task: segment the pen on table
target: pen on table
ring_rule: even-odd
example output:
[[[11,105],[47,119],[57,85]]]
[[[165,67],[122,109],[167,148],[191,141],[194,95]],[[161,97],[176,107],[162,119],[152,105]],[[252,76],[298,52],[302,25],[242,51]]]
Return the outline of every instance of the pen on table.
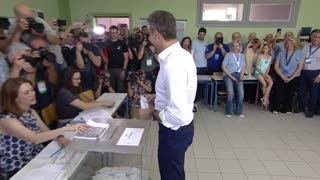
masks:
[[[113,139],[112,138],[117,130],[118,128],[117,126],[114,131],[110,137],[109,139]]]
[[[48,157],[52,157],[60,152],[65,148],[63,147],[62,147],[59,149],[51,155]]]

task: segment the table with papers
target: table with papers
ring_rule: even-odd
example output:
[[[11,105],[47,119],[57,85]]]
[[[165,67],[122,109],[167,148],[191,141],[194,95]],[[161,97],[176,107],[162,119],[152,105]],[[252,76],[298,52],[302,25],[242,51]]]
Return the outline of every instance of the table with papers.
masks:
[[[27,164],[17,173],[10,179],[15,180],[20,180],[27,177],[30,179],[31,174],[34,179],[46,177],[45,179],[55,179],[56,176],[59,179],[69,179],[70,174],[68,174],[72,172],[67,172],[63,177],[59,177],[58,174],[64,172],[62,167],[64,167],[66,163],[65,158],[65,148],[61,147],[57,142],[53,141],[47,145],[38,155]],[[110,116],[117,111],[117,110],[124,101],[127,100],[127,93],[105,93],[96,100],[98,101],[103,100],[107,100],[114,101],[115,105],[111,108],[97,108],[88,111],[84,111],[74,118],[75,122],[80,119],[85,119],[81,117],[84,116],[85,118],[89,117],[85,115],[91,114],[92,115],[95,111],[98,112],[98,117],[102,118],[100,117],[103,115],[109,114]],[[74,165],[75,166],[74,171],[77,167],[86,156],[86,153],[80,152],[73,158],[79,163]],[[76,132],[69,132],[64,134],[67,138],[71,138],[71,139],[75,136]],[[127,120],[110,120],[111,121],[129,121]],[[78,142],[78,140],[73,139],[70,144],[74,141]],[[127,104],[127,115],[128,113],[128,102]],[[114,127],[110,127],[111,130]],[[52,176],[46,176],[50,174]],[[106,135],[109,133],[107,131]]]

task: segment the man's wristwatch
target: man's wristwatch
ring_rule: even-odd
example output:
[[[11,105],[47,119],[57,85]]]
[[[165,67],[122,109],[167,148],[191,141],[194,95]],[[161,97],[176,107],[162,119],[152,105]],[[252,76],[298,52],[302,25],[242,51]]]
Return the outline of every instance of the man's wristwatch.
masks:
[[[158,110],[154,110],[151,115],[152,115],[153,120],[155,121],[159,120],[155,117],[155,112]]]
[[[57,136],[57,139],[65,137],[63,136],[65,135],[61,135]]]

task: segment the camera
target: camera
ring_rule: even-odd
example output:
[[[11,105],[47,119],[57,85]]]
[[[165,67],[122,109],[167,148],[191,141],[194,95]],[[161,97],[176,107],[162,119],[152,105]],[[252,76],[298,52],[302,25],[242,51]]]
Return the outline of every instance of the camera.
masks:
[[[105,37],[98,37],[97,39],[96,37],[96,41],[95,44],[100,48],[105,48],[106,46],[106,41]]]
[[[218,44],[223,44],[223,37],[218,37],[220,38],[216,38],[215,43]]]
[[[26,22],[27,21],[29,25],[29,29],[33,29],[37,32],[39,33],[43,33],[45,28],[43,24],[35,21],[36,20],[32,17],[28,17],[30,18],[26,18]]]
[[[58,27],[66,26],[67,22],[66,24],[66,20],[58,19],[56,21]]]
[[[130,83],[136,83],[138,79],[139,76],[143,74],[143,71],[139,70],[140,71],[132,72],[129,74],[129,79]]]
[[[10,25],[9,19],[5,17],[0,17],[0,29],[3,29],[8,30]]]
[[[41,48],[37,51],[39,51],[40,58],[41,58],[43,62],[44,58],[46,60],[49,62],[54,63],[56,61],[56,57],[55,54],[49,51],[47,51],[49,50],[45,48]]]
[[[89,51],[92,51],[93,50],[93,46],[95,46],[91,43],[83,42],[82,41],[83,47],[84,48]]]
[[[25,59],[26,62],[30,63],[33,67],[37,68],[42,66],[42,62],[45,60],[46,60],[51,63],[54,63],[56,61],[56,57],[54,53],[51,53],[51,52],[47,50],[49,49],[41,48],[37,51],[39,51],[39,56],[41,57],[34,58],[28,55],[22,55],[20,59]]]

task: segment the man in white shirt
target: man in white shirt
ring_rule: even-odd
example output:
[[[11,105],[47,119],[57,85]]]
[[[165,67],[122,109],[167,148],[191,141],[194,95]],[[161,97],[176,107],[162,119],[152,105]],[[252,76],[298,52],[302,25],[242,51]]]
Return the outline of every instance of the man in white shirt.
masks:
[[[156,83],[156,94],[146,96],[149,102],[155,101],[155,109],[153,113],[153,118],[159,122],[159,135],[158,158],[161,180],[185,180],[184,163],[185,153],[190,144],[192,143],[194,132],[193,120],[194,116],[192,111],[197,85],[196,67],[191,54],[182,48],[176,38],[176,21],[173,15],[168,12],[159,10],[152,13],[147,19],[149,26],[149,39],[159,53],[158,57],[160,65],[160,69]],[[141,115],[146,115],[149,110],[145,110]]]

